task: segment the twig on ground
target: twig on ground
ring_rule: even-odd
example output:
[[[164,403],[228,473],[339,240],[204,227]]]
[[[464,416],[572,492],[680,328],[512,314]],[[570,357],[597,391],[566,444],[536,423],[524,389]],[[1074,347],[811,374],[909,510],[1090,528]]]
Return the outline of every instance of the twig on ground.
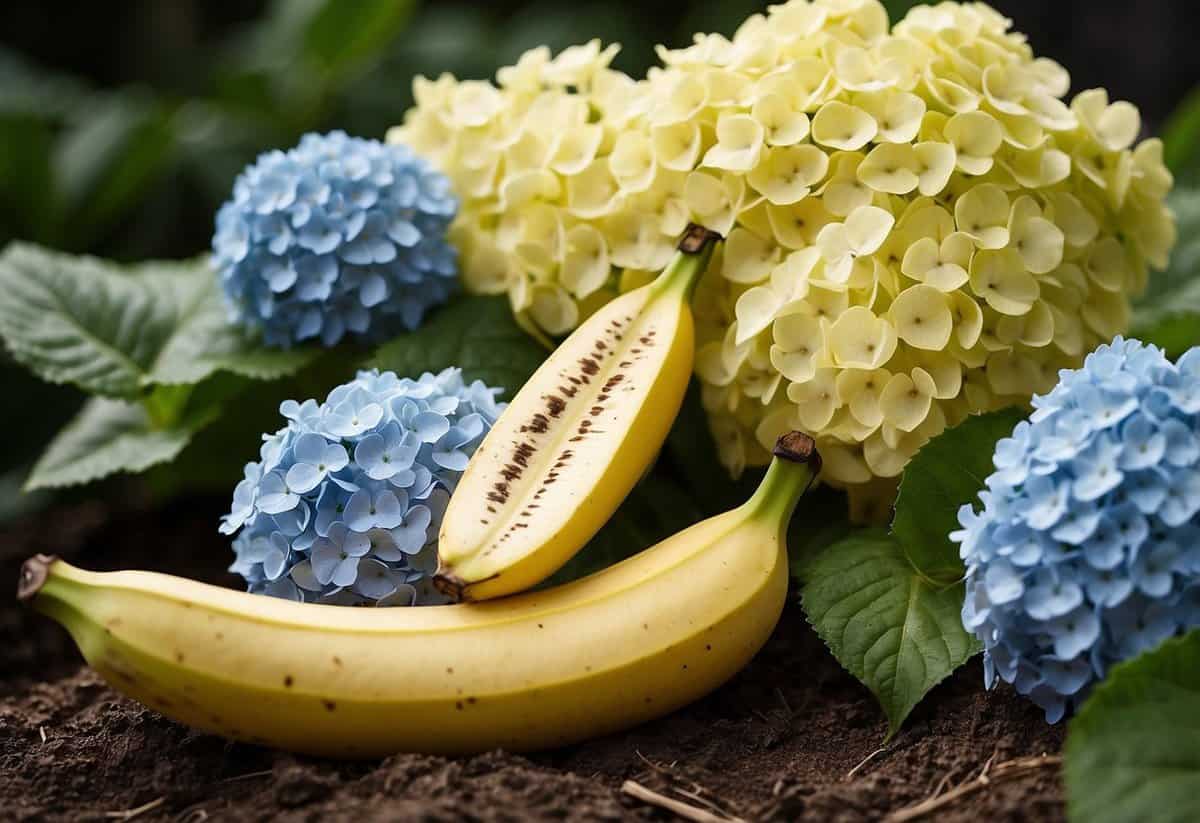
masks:
[[[44,745],[47,741],[47,735],[44,726],[39,726],[38,731],[41,741]]]
[[[203,807],[203,803],[208,801],[203,801],[185,809],[172,819],[177,823],[203,823],[211,818],[209,814]]]
[[[934,795],[916,804],[897,810],[884,818],[884,823],[906,823],[926,816],[950,804],[963,797],[986,788],[992,784],[1015,780],[1034,773],[1044,768],[1060,766],[1063,757],[1047,755],[1019,758],[1003,762],[992,767],[994,756],[988,760],[979,776],[940,795]]]
[[[640,801],[671,812],[680,817],[695,823],[746,823],[742,819],[723,816],[685,802],[671,798],[653,791],[632,780],[626,780],[622,786],[622,791]]]
[[[669,778],[673,778],[671,772],[665,767],[652,761],[639,751],[635,749],[635,755],[652,771]]]
[[[227,783],[271,775],[275,774],[273,770],[261,770],[263,771],[258,771],[234,776],[222,779],[220,783]]]
[[[121,811],[108,811],[103,813],[104,818],[125,821],[129,821],[149,812],[157,809],[165,803],[167,797],[163,796],[135,808]]]
[[[851,780],[857,773],[876,757],[889,750],[886,746],[878,749],[872,752],[868,755],[848,772],[843,779],[847,781]]]
[[[988,781],[988,775],[998,753],[999,752],[993,751],[993,753],[984,764],[980,771],[980,773],[976,779],[986,784]]]
[[[782,705],[789,719],[794,717],[795,713],[788,702],[784,693],[780,687],[775,687],[775,693],[777,698]]]
[[[635,755],[653,772],[665,778],[671,790],[686,797],[690,797],[720,815],[730,816],[727,810],[721,807],[716,801],[721,799],[718,795],[696,782],[691,780],[687,781],[690,785],[690,791],[673,785],[682,779],[672,771],[677,761],[667,766],[663,766],[652,761],[643,755],[640,751],[635,749]],[[708,799],[703,795],[707,795],[713,799]]]
[[[676,793],[694,800],[715,813],[724,816],[729,816],[727,811],[712,801],[707,799],[700,793],[707,791],[701,787],[696,785],[694,790],[688,790],[673,786],[670,789]]]
[[[939,781],[929,799],[932,799],[938,797],[950,781],[953,773],[947,772]]]

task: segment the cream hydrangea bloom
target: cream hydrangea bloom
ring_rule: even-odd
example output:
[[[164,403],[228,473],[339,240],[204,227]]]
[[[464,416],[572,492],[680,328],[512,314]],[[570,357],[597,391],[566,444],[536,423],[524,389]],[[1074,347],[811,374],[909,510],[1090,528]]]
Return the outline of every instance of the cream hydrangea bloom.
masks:
[[[449,236],[461,251],[462,276],[468,289],[479,294],[507,293],[517,316],[529,326],[557,336],[572,330],[587,313],[618,294],[620,278],[614,267],[656,269],[672,247],[670,236],[687,224],[680,180],[668,185],[663,176],[694,167],[701,144],[694,125],[681,119],[680,128],[661,133],[625,128],[635,115],[634,80],[608,67],[618,48],[594,42],[564,50],[555,57],[544,46],[525,53],[516,64],[499,70],[496,83],[457,80],[446,74],[434,81],[418,78],[414,84],[416,106],[407,113],[404,124],[389,131],[389,141],[406,143],[447,173],[463,203]],[[678,204],[663,196],[669,188]]]
[[[925,441],[971,414],[1027,401],[1099,343],[1126,329],[1130,297],[1146,284],[1149,267],[1163,268],[1176,234],[1164,200],[1172,185],[1158,139],[1135,144],[1141,125],[1137,109],[1097,88],[1065,100],[1071,79],[1059,64],[1036,56],[1008,19],[982,3],[917,6],[892,29],[878,0],[789,0],[747,20],[731,38],[699,34],[687,49],[658,48],[661,65],[636,82],[607,67],[614,51],[591,43],[554,58],[538,49],[498,74],[498,86],[443,79],[417,82],[417,105],[393,136],[430,155],[454,180],[465,202],[455,227],[469,289],[508,293],[521,317],[552,334],[562,334],[620,290],[646,281],[690,219],[728,238],[696,294],[698,376],[722,460],[733,473],[766,462],[777,434],[797,426],[814,434],[826,459],[825,478],[849,489],[857,511],[871,510]]]

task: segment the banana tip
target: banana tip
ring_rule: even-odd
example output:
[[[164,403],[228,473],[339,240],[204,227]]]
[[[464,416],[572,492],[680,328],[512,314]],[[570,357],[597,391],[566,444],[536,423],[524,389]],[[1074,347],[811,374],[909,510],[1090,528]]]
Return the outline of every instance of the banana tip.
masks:
[[[810,465],[814,474],[818,474],[821,470],[822,462],[813,438],[807,434],[797,431],[790,431],[779,437],[773,450],[775,456],[797,463],[806,463]]]
[[[24,561],[20,573],[17,588],[17,599],[21,602],[28,602],[32,600],[44,585],[49,575],[49,568],[58,558],[53,555],[38,554]]]
[[[441,566],[432,578],[433,585],[439,591],[456,602],[461,602],[464,598],[464,594],[467,587],[467,582],[453,572]]]
[[[678,244],[677,248],[684,253],[693,254],[700,252],[708,243],[720,241],[722,238],[720,234],[696,223],[690,223],[685,230]]]

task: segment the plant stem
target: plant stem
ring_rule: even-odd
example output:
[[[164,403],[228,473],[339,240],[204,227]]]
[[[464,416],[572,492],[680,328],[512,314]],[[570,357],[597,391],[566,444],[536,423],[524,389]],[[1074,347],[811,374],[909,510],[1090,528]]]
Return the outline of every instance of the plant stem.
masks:
[[[163,429],[175,424],[179,421],[190,397],[194,387],[190,385],[158,385],[142,396],[141,401],[154,428]]]
[[[772,518],[784,525],[789,521],[800,499],[814,481],[821,468],[821,460],[810,437],[799,432],[791,432],[780,437],[774,452],[774,457],[764,477],[751,499],[743,506],[750,515]]]
[[[653,282],[653,287],[657,295],[666,294],[681,294],[684,300],[689,300],[701,276],[706,270],[711,259],[716,243],[722,239],[718,234],[692,223],[685,232],[678,245],[678,251],[664,270]]]

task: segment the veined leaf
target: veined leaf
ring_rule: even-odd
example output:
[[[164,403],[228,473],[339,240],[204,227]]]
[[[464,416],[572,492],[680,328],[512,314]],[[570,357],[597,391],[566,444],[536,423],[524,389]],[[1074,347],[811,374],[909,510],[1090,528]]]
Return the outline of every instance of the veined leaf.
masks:
[[[132,399],[153,384],[195,384],[220,369],[258,379],[269,379],[295,372],[318,354],[310,348],[281,351],[264,348],[240,328],[228,324],[215,275],[205,259],[177,262],[151,262],[125,268],[96,258],[65,255],[27,244],[12,244],[0,257],[0,330],[15,358],[48,382],[74,384],[91,394]]]
[[[894,734],[925,693],[982,648],[975,637],[964,630],[960,616],[964,594],[964,566],[948,534],[958,528],[957,511],[962,504],[974,502],[992,468],[996,441],[1010,434],[1023,414],[1014,408],[971,418],[933,439],[922,448],[905,469],[890,533],[874,530],[851,533],[828,524],[829,518],[815,518],[824,540],[838,541],[792,556],[793,571],[804,582],[803,604],[811,623],[840,662],[875,694],[889,719],[889,735]]]
[[[1200,818],[1200,631],[1194,631],[1184,637],[1168,640],[1156,649],[1114,667],[1071,722],[1065,753],[1065,779],[1070,819],[1082,823],[1134,823],[1139,820],[1160,823],[1189,823]]]
[[[479,379],[491,386],[504,388],[504,398],[511,398],[545,359],[546,351],[527,336],[514,320],[506,298],[476,296],[461,298],[439,309],[418,330],[401,336],[379,348],[369,362],[368,367],[392,370],[402,377],[416,378],[425,371],[436,372],[451,366],[460,366],[467,380]]]
[[[981,649],[976,639],[965,631],[959,618],[965,590],[961,581],[947,585],[928,579],[915,570],[894,537],[874,529],[853,535],[829,547],[804,569],[803,604],[811,624],[842,665],[874,693],[889,719],[889,738],[928,691]]]
[[[899,491],[891,530],[915,569],[929,579],[950,582],[962,576],[963,568],[956,545],[950,542],[948,535],[958,528],[957,513],[962,504],[975,502],[987,476],[993,472],[993,453],[998,440],[1009,435],[1024,415],[1019,409],[1008,409],[971,417],[933,439],[921,448],[905,469]]]
[[[33,469],[25,484],[25,491],[83,484],[119,472],[140,472],[156,464],[170,461],[187,445],[193,434],[216,417],[220,406],[215,404],[187,415],[172,425],[160,428],[153,425],[145,408],[139,404],[103,397],[94,397],[89,400],[79,414],[52,441]]]

